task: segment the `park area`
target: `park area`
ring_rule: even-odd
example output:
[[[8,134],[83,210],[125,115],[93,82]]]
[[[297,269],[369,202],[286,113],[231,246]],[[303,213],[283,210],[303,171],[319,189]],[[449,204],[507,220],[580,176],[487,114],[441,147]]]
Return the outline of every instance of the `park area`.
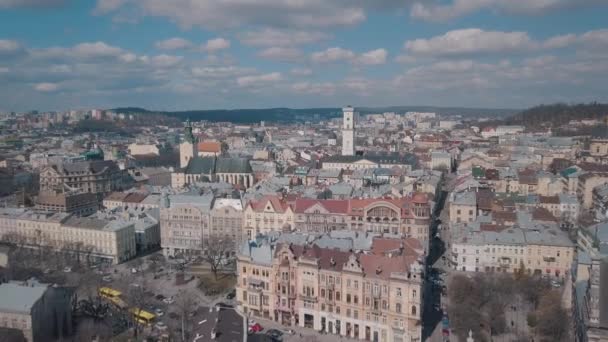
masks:
[[[448,312],[452,331],[457,337],[459,341],[465,341],[469,331],[473,333],[475,341],[514,342],[542,341],[551,342],[562,342],[571,341],[569,327],[570,318],[567,309],[562,306],[562,286],[557,281],[525,274],[472,274],[456,273],[450,277],[448,288]]]
[[[75,327],[74,339],[80,341],[91,341],[96,338],[100,341],[192,340],[197,336],[206,336],[206,340],[210,339],[212,327],[202,329],[207,326],[200,324],[209,313],[209,308],[220,302],[231,302],[225,298],[235,284],[233,270],[222,267],[216,271],[203,260],[166,259],[161,253],[154,253],[117,265],[93,263],[84,256],[52,251],[21,248],[11,246],[8,267],[2,270],[2,278],[8,280],[24,280],[34,277],[43,282],[74,288],[73,308]],[[104,294],[100,293],[100,289],[105,289]]]

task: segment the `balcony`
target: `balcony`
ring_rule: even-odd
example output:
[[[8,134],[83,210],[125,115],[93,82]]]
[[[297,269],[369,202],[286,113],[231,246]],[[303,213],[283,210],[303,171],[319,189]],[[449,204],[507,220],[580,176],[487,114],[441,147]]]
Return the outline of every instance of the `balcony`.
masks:
[[[289,300],[285,300],[285,305],[283,305],[281,299],[277,300],[276,305],[277,310],[284,312],[290,312],[292,311],[290,306],[289,304]]]
[[[546,262],[555,262],[556,260],[556,258],[554,257],[549,257],[545,256],[544,258],[543,256],[543,261]]]
[[[298,299],[305,301],[314,302],[316,303],[318,301],[318,297],[314,296],[310,296],[305,294],[299,294],[298,297]]]

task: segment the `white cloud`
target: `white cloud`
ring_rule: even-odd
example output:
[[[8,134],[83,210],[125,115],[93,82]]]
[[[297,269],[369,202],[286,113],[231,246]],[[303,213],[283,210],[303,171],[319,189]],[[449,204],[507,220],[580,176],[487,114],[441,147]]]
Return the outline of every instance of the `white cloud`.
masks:
[[[145,57],[144,61],[150,65],[157,68],[165,68],[175,66],[183,60],[182,56],[167,55],[164,54],[160,55],[154,56],[150,58]]]
[[[204,79],[215,79],[232,78],[245,75],[254,73],[256,69],[250,68],[246,68],[234,66],[226,66],[212,67],[206,66],[204,67],[194,67],[191,71],[193,76]]]
[[[356,59],[356,63],[364,65],[376,65],[385,64],[389,52],[385,49],[377,49],[366,52],[362,54]]]
[[[54,83],[49,83],[45,82],[43,83],[38,83],[34,85],[34,89],[37,91],[42,92],[53,92],[58,90],[59,88],[59,86],[58,85]]]
[[[608,47],[608,29],[599,29],[601,30],[590,31],[583,34],[580,38],[583,43],[596,46],[597,47]]]
[[[107,13],[116,12],[129,7],[138,9],[143,15],[167,17],[184,28],[199,26],[210,29],[257,26],[276,27],[327,27],[344,26],[358,24],[365,20],[367,9],[391,6],[402,6],[403,2],[399,0],[387,0],[370,2],[365,0],[308,0],[304,1],[284,0],[233,0],[229,1],[157,0],[98,0],[95,13]]]
[[[298,82],[291,85],[293,91],[297,93],[306,94],[322,95],[329,96],[334,94],[336,90],[335,84],[328,82]]]
[[[299,60],[302,56],[302,52],[296,48],[286,47],[272,47],[263,50],[257,53],[257,56],[267,59],[279,61],[285,61],[289,62]]]
[[[552,64],[557,61],[557,57],[555,56],[547,55],[545,56],[541,56],[530,58],[524,59],[523,63],[525,66],[539,68],[537,67],[541,67]]]
[[[439,56],[495,53],[520,51],[532,49],[536,46],[536,42],[532,41],[526,32],[514,32],[486,31],[475,28],[450,31],[440,36],[436,36],[429,39],[416,39],[405,42],[405,49],[411,54],[416,55]]]
[[[124,50],[120,48],[106,44],[106,43],[97,41],[99,42],[87,43],[82,43],[77,45],[72,48],[70,52],[74,54],[75,56],[83,58],[113,57],[116,57],[123,54]]]
[[[202,46],[202,50],[211,53],[213,53],[221,50],[228,49],[231,45],[230,41],[223,38],[216,38],[214,39],[209,40]]]
[[[163,50],[172,50],[187,49],[192,47],[192,43],[189,41],[185,39],[178,37],[175,37],[161,41],[156,42],[155,44],[156,48]]]
[[[358,65],[378,65],[386,63],[388,52],[386,49],[377,49],[358,54],[350,50],[337,47],[333,47],[322,51],[311,53],[311,60],[316,63],[331,63],[345,61]]]
[[[503,13],[526,14],[538,14],[554,10],[578,7],[592,6],[597,4],[601,4],[601,0],[518,0],[453,0],[447,4],[418,2],[413,5],[410,12],[411,16],[418,19],[437,22],[446,21],[480,11],[486,9],[497,11]]]
[[[137,56],[135,54],[131,53],[125,53],[121,55],[120,54],[119,59],[122,61],[128,63],[135,62],[133,61],[137,60]]]
[[[282,74],[278,72],[273,72],[271,73],[238,77],[237,79],[237,83],[240,87],[257,86],[263,84],[274,83],[283,80]]]
[[[308,68],[294,68],[290,70],[290,73],[297,76],[307,76],[312,75],[313,72],[312,69]]]
[[[566,35],[561,35],[552,37],[543,42],[543,47],[550,49],[561,48],[566,47],[572,44],[577,41],[577,36],[574,34],[564,34]]]
[[[253,46],[274,47],[283,47],[303,45],[315,43],[328,39],[332,36],[326,33],[317,31],[285,30],[270,28],[257,31],[248,31],[240,34],[239,38],[242,43]]]
[[[325,50],[313,53],[311,56],[312,61],[318,63],[328,63],[353,59],[355,57],[355,53],[353,51],[345,49],[338,47],[333,47]]]
[[[17,41],[11,40],[0,40],[0,56],[5,55],[12,55],[17,53],[23,50],[22,46]]]

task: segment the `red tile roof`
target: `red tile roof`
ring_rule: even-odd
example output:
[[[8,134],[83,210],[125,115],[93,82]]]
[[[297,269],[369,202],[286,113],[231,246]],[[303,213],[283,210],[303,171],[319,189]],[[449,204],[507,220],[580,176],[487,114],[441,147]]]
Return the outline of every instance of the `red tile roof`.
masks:
[[[204,142],[199,142],[197,146],[199,152],[216,153],[220,153],[221,151],[221,144],[220,142],[208,141],[202,141]]]
[[[316,204],[318,204],[330,212],[336,214],[348,214],[349,210],[349,200],[322,200],[306,199],[300,198],[295,201],[295,205],[294,210],[297,213],[304,213],[308,209]]]
[[[273,196],[269,195],[270,196],[265,196],[258,200],[252,201],[247,204],[251,206],[254,211],[260,212],[264,211],[268,202],[270,202],[275,212],[284,213],[289,207],[286,201],[281,199],[277,196]]]

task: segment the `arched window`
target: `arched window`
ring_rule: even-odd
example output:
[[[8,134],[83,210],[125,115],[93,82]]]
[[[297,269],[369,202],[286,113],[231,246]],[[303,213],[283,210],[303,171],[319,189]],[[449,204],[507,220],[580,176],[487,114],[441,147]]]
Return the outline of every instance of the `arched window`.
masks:
[[[416,310],[417,312],[416,307],[417,306],[412,306],[412,310],[410,311],[412,311],[412,315],[416,315]]]
[[[396,311],[397,313],[401,313],[401,305],[402,304],[398,303],[396,305]]]

